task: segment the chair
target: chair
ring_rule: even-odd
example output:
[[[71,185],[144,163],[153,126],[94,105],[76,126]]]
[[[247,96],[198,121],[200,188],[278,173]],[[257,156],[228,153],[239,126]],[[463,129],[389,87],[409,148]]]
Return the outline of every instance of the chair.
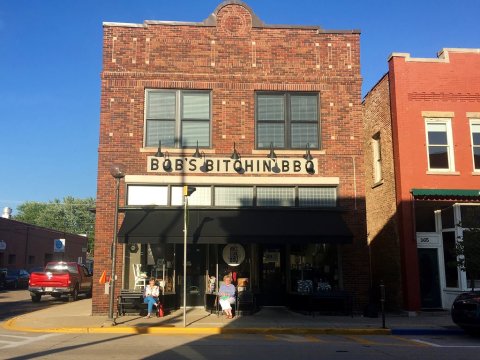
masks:
[[[145,288],[146,284],[146,280],[147,276],[146,274],[141,272],[141,264],[132,264],[133,268],[134,280],[135,281],[134,285],[134,289],[137,289],[135,288],[139,287],[143,290]]]
[[[217,316],[217,317],[221,315],[223,310],[221,308],[219,301],[220,296],[217,294],[215,298],[215,302],[214,305],[216,310]],[[232,309],[232,313],[235,315],[232,317],[237,317],[237,313],[238,305],[237,306],[238,301],[237,292],[235,294],[235,302],[231,304]]]
[[[238,315],[239,316],[244,314],[245,313],[252,314],[256,311],[256,306],[255,297],[252,291],[244,291],[238,292],[237,298],[236,301],[236,316]]]

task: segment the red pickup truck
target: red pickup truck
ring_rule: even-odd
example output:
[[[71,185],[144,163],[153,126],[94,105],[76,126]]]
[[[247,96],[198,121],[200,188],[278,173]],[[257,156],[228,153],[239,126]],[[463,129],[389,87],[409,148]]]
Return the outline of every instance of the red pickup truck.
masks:
[[[92,293],[92,275],[84,265],[73,262],[51,262],[46,265],[44,272],[34,272],[30,274],[29,287],[31,298],[33,302],[39,302],[42,295],[50,295],[54,297],[59,297],[63,295],[68,295],[70,301],[76,301],[79,293],[83,293],[90,297]]]

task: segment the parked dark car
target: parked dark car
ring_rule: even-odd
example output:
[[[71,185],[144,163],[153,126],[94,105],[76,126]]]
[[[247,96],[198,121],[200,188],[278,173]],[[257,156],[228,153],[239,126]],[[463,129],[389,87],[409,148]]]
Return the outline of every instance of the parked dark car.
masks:
[[[5,286],[5,282],[7,271],[7,269],[5,268],[0,268],[0,288],[4,288]]]
[[[480,291],[475,291],[473,292],[468,292],[460,294],[455,300],[452,306],[451,313],[452,318],[453,322],[463,329],[467,332],[472,333],[480,333]]]
[[[21,288],[27,288],[28,286],[29,279],[30,275],[26,270],[22,269],[8,269],[7,272],[5,279],[5,287],[14,289]]]

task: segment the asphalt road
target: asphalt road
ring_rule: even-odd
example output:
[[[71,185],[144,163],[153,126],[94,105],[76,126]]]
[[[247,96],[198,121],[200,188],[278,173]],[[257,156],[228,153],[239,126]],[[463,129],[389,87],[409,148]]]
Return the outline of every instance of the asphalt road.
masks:
[[[480,339],[463,336],[423,337],[372,336],[300,335],[223,335],[209,336],[179,335],[175,336],[155,335],[97,335],[20,333],[7,332],[1,328],[0,333],[0,357],[6,359],[83,359],[87,358],[130,359],[167,359],[171,360],[200,359],[232,359],[299,359],[405,359],[409,358],[428,359],[476,359],[480,350]]]
[[[17,290],[10,290],[4,289],[0,291],[0,321],[29,312],[65,303],[68,299],[66,298],[56,299],[49,296],[44,296],[39,303],[32,303],[28,290],[21,289]]]
[[[439,360],[444,359],[477,359],[480,352],[480,337],[474,338],[466,335],[444,336],[397,336],[391,335],[379,336],[315,335],[217,335],[213,336],[193,335],[175,335],[87,334],[30,333],[10,331],[0,327],[0,359],[95,359],[99,358],[118,359],[163,359],[174,360],[197,359],[201,360],[208,359],[234,360],[239,359],[273,359],[277,360],[292,359],[404,359],[411,358]],[[57,300],[47,297],[37,304],[31,303],[27,290],[0,292],[0,323],[12,316],[46,307],[62,304],[64,300]]]

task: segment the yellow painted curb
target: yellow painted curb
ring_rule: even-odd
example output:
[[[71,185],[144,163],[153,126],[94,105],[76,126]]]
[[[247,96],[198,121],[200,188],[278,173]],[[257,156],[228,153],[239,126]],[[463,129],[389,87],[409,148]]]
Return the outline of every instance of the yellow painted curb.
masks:
[[[66,333],[89,334],[139,334],[178,335],[208,335],[231,334],[296,334],[300,335],[311,334],[340,335],[391,335],[391,329],[370,329],[348,328],[235,328],[215,327],[201,328],[189,327],[185,328],[173,327],[143,327],[123,326],[101,327],[69,327],[47,328],[36,328],[21,326],[17,326],[16,322],[19,317],[15,317],[5,322],[3,328],[16,331],[51,333]]]

